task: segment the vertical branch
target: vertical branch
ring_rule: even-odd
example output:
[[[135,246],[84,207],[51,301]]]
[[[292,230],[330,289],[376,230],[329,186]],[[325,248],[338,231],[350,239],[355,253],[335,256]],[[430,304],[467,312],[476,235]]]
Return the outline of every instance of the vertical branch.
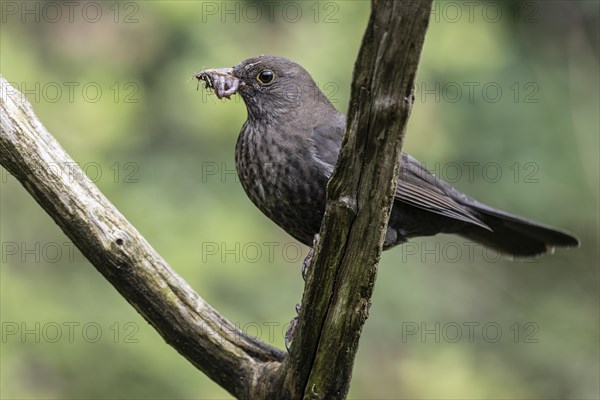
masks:
[[[384,237],[393,201],[399,169],[401,149],[408,119],[412,108],[414,80],[429,19],[431,0],[414,1],[374,0],[369,22],[355,66],[347,126],[342,149],[334,172],[328,186],[328,202],[314,258],[308,276],[297,333],[289,354],[281,368],[281,382],[277,392],[278,398],[298,398],[343,399],[347,394],[354,361],[362,328],[368,314]]]

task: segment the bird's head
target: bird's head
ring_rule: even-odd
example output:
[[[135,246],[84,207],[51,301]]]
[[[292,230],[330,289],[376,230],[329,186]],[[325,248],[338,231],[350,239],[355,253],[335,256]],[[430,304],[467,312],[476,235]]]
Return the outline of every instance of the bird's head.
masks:
[[[219,98],[228,98],[232,95],[238,93],[242,96],[248,111],[249,118],[253,119],[270,120],[279,117],[291,118],[315,112],[320,109],[333,107],[327,98],[319,89],[308,72],[298,64],[284,58],[268,56],[260,56],[245,60],[233,68],[211,69],[202,71],[194,75],[199,80],[203,80],[208,88],[212,89]]]

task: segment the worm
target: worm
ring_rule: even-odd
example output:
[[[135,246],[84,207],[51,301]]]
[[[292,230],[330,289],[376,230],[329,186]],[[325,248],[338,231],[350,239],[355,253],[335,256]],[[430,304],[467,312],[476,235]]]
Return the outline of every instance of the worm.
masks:
[[[230,99],[230,96],[236,93],[240,86],[240,80],[232,75],[232,68],[224,68],[220,69],[210,69],[201,71],[193,76],[200,81],[205,81],[205,87],[212,89],[219,99],[226,98]]]

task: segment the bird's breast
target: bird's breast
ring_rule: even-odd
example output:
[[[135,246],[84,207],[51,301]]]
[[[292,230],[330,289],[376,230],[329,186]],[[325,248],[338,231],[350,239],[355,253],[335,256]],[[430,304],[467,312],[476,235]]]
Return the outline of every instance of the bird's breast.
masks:
[[[236,148],[236,168],[241,184],[251,201],[267,216],[290,234],[302,242],[310,245],[313,235],[318,232],[324,209],[327,177],[311,155],[309,145],[300,134],[293,136],[271,131],[267,128],[260,129],[250,126],[246,123],[240,134]]]

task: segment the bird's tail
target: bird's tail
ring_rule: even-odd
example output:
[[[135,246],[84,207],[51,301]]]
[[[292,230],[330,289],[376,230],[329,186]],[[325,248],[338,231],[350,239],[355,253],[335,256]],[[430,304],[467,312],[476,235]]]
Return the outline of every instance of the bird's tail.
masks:
[[[491,248],[501,253],[516,256],[530,257],[553,251],[554,247],[579,247],[579,240],[574,236],[567,232],[500,211],[475,201],[466,204],[479,219],[492,230],[487,230],[479,226],[471,225],[465,227],[457,234]]]

